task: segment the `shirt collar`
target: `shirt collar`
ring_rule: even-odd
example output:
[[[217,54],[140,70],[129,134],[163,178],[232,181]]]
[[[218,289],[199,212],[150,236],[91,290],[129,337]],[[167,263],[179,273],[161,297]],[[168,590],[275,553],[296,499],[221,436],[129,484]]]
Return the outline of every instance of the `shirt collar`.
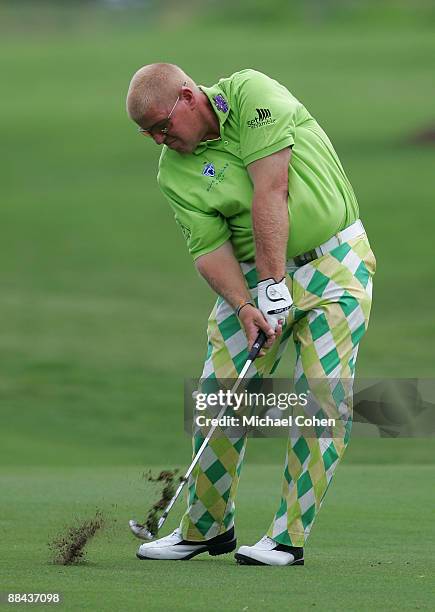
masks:
[[[230,111],[230,107],[227,98],[218,84],[208,87],[199,85],[199,89],[207,96],[214,111],[219,121],[220,134],[222,135],[222,129]],[[200,142],[193,153],[197,155],[204,151],[207,147],[209,143],[213,143],[221,139],[220,138],[207,141]]]

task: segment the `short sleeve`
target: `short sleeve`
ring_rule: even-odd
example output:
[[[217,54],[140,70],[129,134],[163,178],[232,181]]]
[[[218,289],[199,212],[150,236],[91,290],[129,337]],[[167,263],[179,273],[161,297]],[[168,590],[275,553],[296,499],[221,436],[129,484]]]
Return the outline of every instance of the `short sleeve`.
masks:
[[[298,110],[302,105],[287,89],[276,81],[259,72],[251,70],[240,72],[236,95],[237,109],[239,116],[241,156],[245,166],[259,159],[272,154],[284,148],[294,146],[295,124],[295,117]]]
[[[174,213],[175,220],[182,232],[187,244],[190,254],[195,259],[218,248],[231,237],[231,232],[224,217],[217,212],[209,213],[195,209],[186,202],[182,201],[179,197],[174,194],[162,189],[164,195],[168,201]]]

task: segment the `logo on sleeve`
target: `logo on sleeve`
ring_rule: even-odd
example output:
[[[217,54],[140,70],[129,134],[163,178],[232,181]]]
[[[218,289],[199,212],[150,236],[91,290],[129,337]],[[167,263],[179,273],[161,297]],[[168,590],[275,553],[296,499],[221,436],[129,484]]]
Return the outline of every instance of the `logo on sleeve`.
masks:
[[[191,232],[190,228],[189,228],[183,224],[176,218],[175,220],[180,228],[187,243],[189,243],[191,236]]]
[[[247,126],[250,128],[258,128],[267,125],[273,124],[277,121],[272,116],[270,109],[266,108],[256,108],[257,116],[253,119],[247,121]]]
[[[204,166],[202,172],[202,173],[204,176],[213,177],[215,176],[215,168],[213,164],[214,163],[206,163],[205,161]]]

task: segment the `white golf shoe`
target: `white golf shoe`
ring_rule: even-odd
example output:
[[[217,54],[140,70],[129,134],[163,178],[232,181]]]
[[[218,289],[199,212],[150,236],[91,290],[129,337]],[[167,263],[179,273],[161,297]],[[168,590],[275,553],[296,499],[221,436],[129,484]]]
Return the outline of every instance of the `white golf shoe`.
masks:
[[[298,565],[304,565],[303,548],[282,545],[276,542],[267,536],[265,536],[253,546],[241,546],[235,555],[236,560],[239,564],[250,565],[264,565],[275,566]]]
[[[214,538],[202,542],[198,542],[183,540],[181,529],[177,528],[174,532],[167,536],[152,542],[145,543],[140,546],[136,555],[141,560],[149,559],[158,560],[188,560],[199,554],[207,552],[209,555],[215,556],[231,552],[236,548],[237,541],[234,535],[234,528]]]

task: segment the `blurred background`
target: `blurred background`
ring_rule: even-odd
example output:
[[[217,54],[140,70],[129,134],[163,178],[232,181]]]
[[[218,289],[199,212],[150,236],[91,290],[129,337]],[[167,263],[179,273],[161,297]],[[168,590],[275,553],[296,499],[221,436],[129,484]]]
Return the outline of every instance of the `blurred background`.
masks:
[[[2,2],[0,6],[1,125],[0,318],[1,459],[3,466],[187,464],[191,443],[183,431],[183,380],[200,374],[206,348],[205,324],[215,297],[195,272],[183,239],[155,182],[159,149],[138,136],[125,114],[125,97],[131,74],[143,64],[159,61],[179,63],[198,83],[209,85],[239,69],[251,66],[283,82],[308,108],[330,136],[357,193],[362,217],[378,261],[371,326],[361,345],[357,377],[434,377],[434,251],[433,247],[435,140],[435,36],[435,2],[431,0],[352,0],[186,1],[129,0],[33,2]],[[431,439],[397,440],[354,439],[345,460],[352,463],[427,463],[435,460]],[[283,463],[285,440],[251,440],[247,458],[254,463]],[[291,376],[294,357],[290,351],[280,367],[279,376]]]

